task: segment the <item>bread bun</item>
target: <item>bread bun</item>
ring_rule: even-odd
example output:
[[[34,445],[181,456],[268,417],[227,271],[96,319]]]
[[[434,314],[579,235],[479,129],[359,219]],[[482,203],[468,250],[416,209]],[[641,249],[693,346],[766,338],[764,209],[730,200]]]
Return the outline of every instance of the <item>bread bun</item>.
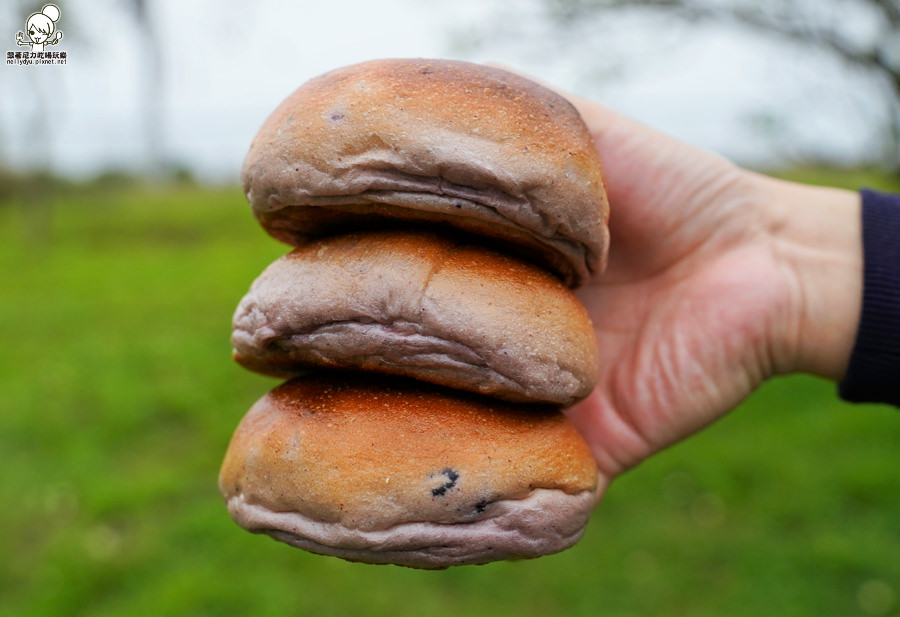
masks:
[[[348,234],[311,242],[275,262],[255,281],[235,312],[232,340],[235,359],[246,368],[281,377],[295,376],[311,366],[352,368],[410,376],[430,382],[520,402],[545,402],[568,406],[587,396],[594,388],[597,372],[597,351],[592,325],[585,309],[569,288],[537,266],[473,245],[433,234],[383,231]]]
[[[257,402],[236,429],[221,469],[219,484],[234,520],[250,531],[264,533],[309,551],[372,563],[389,563],[429,569],[503,559],[528,558],[560,551],[579,540],[599,491],[596,465],[586,444],[566,417],[549,406],[519,406],[404,379],[342,374],[318,374],[284,383]]]
[[[560,95],[517,75],[498,69],[464,62],[421,60],[378,60],[339,69],[309,81],[287,98],[268,118],[251,145],[242,170],[243,186],[257,218],[272,236],[296,246],[323,234],[412,221],[453,226],[491,239],[507,251],[518,252],[557,273],[568,285],[579,285],[605,268],[608,208],[600,162],[590,134],[575,108]]]

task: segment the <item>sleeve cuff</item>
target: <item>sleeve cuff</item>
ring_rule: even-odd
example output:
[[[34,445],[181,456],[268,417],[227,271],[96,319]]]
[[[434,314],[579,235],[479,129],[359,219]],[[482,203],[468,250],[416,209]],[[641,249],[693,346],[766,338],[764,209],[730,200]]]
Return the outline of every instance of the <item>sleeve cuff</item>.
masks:
[[[861,316],[856,339],[845,378],[838,386],[838,394],[845,400],[851,402],[887,403],[900,407],[900,195],[892,195],[862,190],[862,230],[864,269]]]

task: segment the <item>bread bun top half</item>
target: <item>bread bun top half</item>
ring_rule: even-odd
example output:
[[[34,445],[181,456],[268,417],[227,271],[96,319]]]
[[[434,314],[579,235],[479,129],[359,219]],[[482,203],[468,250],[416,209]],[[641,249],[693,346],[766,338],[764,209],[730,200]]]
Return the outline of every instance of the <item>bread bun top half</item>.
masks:
[[[608,209],[601,164],[590,134],[577,110],[562,96],[527,79],[500,69],[459,61],[398,59],[372,61],[329,72],[302,85],[270,115],[253,141],[242,168],[242,183],[257,219],[272,236],[297,246],[316,236],[376,226],[412,222],[450,226],[486,237],[552,270],[572,287],[583,283],[604,269],[608,242]]]

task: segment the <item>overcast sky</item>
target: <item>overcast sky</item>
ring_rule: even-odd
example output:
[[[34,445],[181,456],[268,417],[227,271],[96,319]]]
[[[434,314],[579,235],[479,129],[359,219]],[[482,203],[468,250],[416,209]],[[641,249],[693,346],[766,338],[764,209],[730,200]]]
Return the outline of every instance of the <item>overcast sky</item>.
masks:
[[[759,47],[759,42],[726,30],[714,30],[700,36],[636,28],[612,37],[602,32],[586,37],[583,57],[616,59],[626,46],[634,62],[595,62],[610,73],[599,80],[585,80],[583,58],[547,52],[545,41],[524,39],[463,50],[451,42],[472,34],[504,28],[495,3],[473,0],[379,0],[284,1],[266,0],[154,0],[151,15],[164,43],[164,146],[169,157],[187,165],[208,180],[227,181],[234,179],[251,138],[270,111],[301,82],[333,68],[378,57],[446,57],[508,63],[554,84],[599,98],[621,111],[693,143],[751,163],[765,160],[770,145],[747,120],[765,109],[801,118],[790,127],[790,133],[825,140],[822,145],[851,153],[860,148],[859,102],[852,97],[811,96],[822,104],[810,106],[810,87],[828,89],[829,79],[815,63],[800,63],[778,46]],[[142,163],[142,138],[140,129],[142,42],[121,0],[58,0],[61,16],[56,27],[68,35],[50,51],[68,51],[65,66],[31,67],[0,65],[0,161],[23,167],[48,159],[56,169],[72,174],[87,175],[109,167],[136,167]],[[26,50],[15,45],[15,32],[25,29],[26,18],[12,1],[0,2],[0,51]],[[49,119],[49,144],[36,123],[39,113]],[[806,90],[793,87],[806,78]]]

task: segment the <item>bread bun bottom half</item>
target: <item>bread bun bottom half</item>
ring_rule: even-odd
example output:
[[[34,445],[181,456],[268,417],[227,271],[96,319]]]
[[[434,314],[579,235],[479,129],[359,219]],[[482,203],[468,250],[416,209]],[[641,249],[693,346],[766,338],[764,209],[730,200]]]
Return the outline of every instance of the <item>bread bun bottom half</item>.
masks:
[[[598,473],[589,448],[569,420],[555,407],[547,405],[520,405],[403,378],[339,372],[317,372],[288,381],[261,398],[250,410],[235,431],[220,472],[219,485],[232,517],[240,526],[315,553],[331,555],[352,561],[430,569],[541,556],[567,549],[580,538],[599,496]]]

